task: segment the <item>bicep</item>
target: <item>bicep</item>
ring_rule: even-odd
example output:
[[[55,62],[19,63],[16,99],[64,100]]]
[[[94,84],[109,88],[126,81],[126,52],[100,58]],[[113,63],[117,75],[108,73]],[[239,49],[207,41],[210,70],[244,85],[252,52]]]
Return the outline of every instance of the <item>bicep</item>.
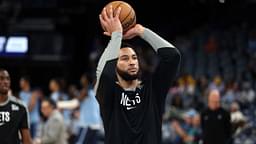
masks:
[[[110,94],[112,90],[116,80],[116,71],[115,73],[116,65],[116,60],[111,60],[113,61],[109,61],[105,66],[102,72],[98,77],[97,75],[97,80],[95,88],[96,96],[97,100],[101,103],[100,104],[107,102],[110,102],[112,98],[112,97],[109,96],[112,94]]]
[[[19,127],[21,129],[26,129],[30,128],[29,120],[29,116],[28,109],[26,108],[23,109],[25,110],[21,113],[23,113],[22,116]]]
[[[23,144],[32,144],[32,141],[29,129],[21,129],[20,132],[21,132],[22,140]]]
[[[107,65],[113,61],[114,61],[118,58],[118,54],[121,46],[122,34],[121,32],[113,32],[111,36],[111,40],[109,41],[108,45],[102,54],[97,65],[96,72],[96,83],[95,90],[97,90],[98,84],[98,82],[102,74],[103,73],[106,66]]]
[[[99,103],[102,104],[105,100],[106,95],[109,93],[109,83],[108,85],[109,78],[107,76],[103,75],[101,75],[101,76],[98,83],[96,91],[96,97]]]
[[[108,83],[108,79],[113,79],[115,76],[115,71],[116,67],[117,59],[112,59],[114,60],[107,61],[104,65],[100,66],[98,66],[96,73],[96,83],[94,87],[95,92],[97,93],[100,85],[104,85],[104,84]]]
[[[174,80],[177,75],[180,63],[180,59],[181,59],[179,51],[175,48],[162,48],[160,49],[159,49],[157,54],[159,58],[159,62],[154,73],[152,78],[153,82],[152,82],[154,90],[156,96],[158,96],[157,99],[161,101],[159,102],[163,102],[165,98],[169,88],[170,88],[171,84]]]

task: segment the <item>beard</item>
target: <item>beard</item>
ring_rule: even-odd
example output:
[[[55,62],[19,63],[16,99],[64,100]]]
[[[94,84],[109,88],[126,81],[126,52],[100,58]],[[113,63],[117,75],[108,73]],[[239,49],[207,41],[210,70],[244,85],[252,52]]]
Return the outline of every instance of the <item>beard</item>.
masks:
[[[8,95],[8,92],[10,91],[1,89],[0,91],[0,95]]]
[[[138,75],[140,75],[138,73],[140,72],[135,73],[137,74],[132,75],[125,71],[123,71],[118,68],[116,68],[116,70],[120,77],[126,81],[130,81],[138,79]]]

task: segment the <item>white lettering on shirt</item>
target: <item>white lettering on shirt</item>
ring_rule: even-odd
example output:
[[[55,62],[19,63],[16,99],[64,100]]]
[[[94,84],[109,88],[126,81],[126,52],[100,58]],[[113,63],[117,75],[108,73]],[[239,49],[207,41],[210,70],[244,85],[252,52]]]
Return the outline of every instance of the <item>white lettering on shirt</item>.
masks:
[[[5,123],[9,122],[10,120],[10,113],[8,112],[0,112],[0,126],[4,124]]]
[[[141,103],[141,99],[139,95],[139,93],[136,93],[135,99],[132,99],[132,100],[128,98],[130,97],[126,96],[128,95],[123,92],[121,98],[120,104],[126,107],[127,110],[130,110],[136,108],[136,105],[140,103]]]

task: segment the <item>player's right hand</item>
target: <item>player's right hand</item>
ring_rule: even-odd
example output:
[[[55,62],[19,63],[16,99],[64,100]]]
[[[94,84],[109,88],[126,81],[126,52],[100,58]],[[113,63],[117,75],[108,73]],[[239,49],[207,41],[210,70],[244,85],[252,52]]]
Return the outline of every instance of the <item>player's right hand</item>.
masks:
[[[114,32],[121,32],[122,34],[123,30],[122,25],[119,19],[119,16],[121,11],[121,7],[120,6],[114,15],[113,9],[111,4],[109,11],[108,9],[108,12],[105,7],[102,12],[99,16],[100,21],[101,25],[105,31],[104,32],[103,34],[109,36]]]

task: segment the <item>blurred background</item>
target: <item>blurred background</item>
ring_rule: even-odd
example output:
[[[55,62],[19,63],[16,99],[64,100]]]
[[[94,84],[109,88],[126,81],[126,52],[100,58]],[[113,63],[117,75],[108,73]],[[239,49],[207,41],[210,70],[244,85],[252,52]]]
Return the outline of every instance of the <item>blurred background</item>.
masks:
[[[223,107],[229,110],[233,102],[237,102],[242,112],[246,118],[247,122],[251,127],[255,127],[256,123],[256,104],[255,93],[256,85],[255,81],[256,71],[256,21],[255,17],[256,9],[256,0],[174,0],[168,1],[160,0],[156,1],[140,0],[134,1],[124,0],[132,5],[136,12],[137,18],[137,22],[151,29],[172,43],[181,51],[182,57],[182,63],[180,72],[177,79],[168,94],[166,105],[167,116],[163,131],[163,138],[166,143],[179,143],[172,138],[174,132],[171,131],[177,127],[177,123],[173,124],[169,112],[173,107],[181,109],[182,113],[192,109],[198,114],[207,105],[205,95],[209,89],[216,88],[221,92],[221,96]],[[111,1],[107,0],[0,0],[0,67],[6,68],[10,72],[12,81],[12,93],[18,97],[21,90],[20,79],[24,76],[29,77],[31,87],[40,89],[43,96],[50,96],[53,91],[50,87],[50,81],[53,79],[61,80],[61,89],[67,93],[69,100],[76,96],[75,92],[79,92],[82,88],[80,79],[85,72],[91,84],[95,77],[95,68],[99,57],[102,51],[105,47],[109,39],[102,35],[102,30],[100,26],[98,16],[104,5]],[[148,71],[154,62],[151,51],[141,49],[140,53],[145,59],[145,67]],[[254,128],[235,142],[244,144],[243,138],[247,140],[249,144],[255,144],[256,140],[252,137],[256,132]],[[140,39],[133,39],[132,43],[145,45]]]
[[[102,35],[102,30],[99,24],[98,15],[105,4],[110,1],[90,0],[77,0],[73,1],[63,0],[1,0],[0,3],[1,10],[0,14],[1,44],[1,53],[0,57],[1,65],[7,67],[10,71],[15,73],[12,76],[14,90],[18,90],[17,83],[19,76],[23,74],[29,74],[35,83],[39,83],[46,87],[47,79],[56,76],[63,76],[71,82],[79,77],[85,71],[90,71],[91,67],[90,60],[94,58],[93,52],[102,49],[102,41],[105,42],[107,38]],[[254,0],[209,0],[186,0],[188,1],[173,0],[168,3],[165,0],[153,1],[139,0],[141,1],[127,1],[135,8],[137,15],[137,22],[142,24],[161,34],[164,37],[174,43],[180,38],[192,40],[197,38],[201,33],[205,35],[220,35],[232,41],[233,36],[232,32],[237,35],[237,32],[243,32],[245,41],[247,39],[248,29],[253,29],[255,21],[254,17],[255,7]],[[19,36],[27,42],[17,42],[21,45],[26,44],[22,50],[17,50],[18,54],[9,53],[6,49],[8,46],[8,38]],[[229,49],[235,51],[237,44],[232,43]],[[191,46],[190,50],[196,53],[195,46]],[[229,48],[221,46],[221,50]],[[192,63],[190,67],[197,68]],[[221,32],[226,33],[226,36],[219,33]],[[190,71],[195,75],[195,71]],[[218,39],[224,40],[218,36]],[[243,47],[244,51],[247,48]],[[183,65],[183,69],[186,69]]]

